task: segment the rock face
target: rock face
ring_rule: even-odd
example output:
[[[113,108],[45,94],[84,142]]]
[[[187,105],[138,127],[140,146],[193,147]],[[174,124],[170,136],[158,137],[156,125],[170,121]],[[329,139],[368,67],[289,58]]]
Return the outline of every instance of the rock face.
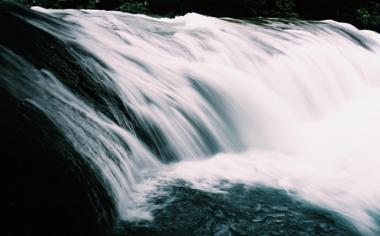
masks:
[[[79,92],[86,96],[95,96],[90,94],[89,86],[86,82],[87,73],[75,60],[70,54],[68,47],[63,42],[27,23],[23,18],[29,18],[42,19],[47,22],[54,24],[49,18],[7,3],[0,3],[0,25],[2,33],[0,39],[0,101],[1,117],[0,121],[1,175],[1,197],[0,206],[2,217],[0,235],[106,235],[110,233],[108,230],[113,223],[114,204],[102,180],[94,175],[94,170],[90,169],[68,141],[61,134],[51,121],[41,112],[32,106],[24,99],[16,96],[7,89],[5,76],[16,78],[25,72],[12,69],[7,58],[4,54],[4,50],[11,51],[25,59],[37,69],[45,68],[52,72],[60,81],[68,86],[77,86]]]
[[[133,235],[148,235],[167,236],[184,235],[188,236],[197,235],[310,235],[328,235],[351,236],[361,234],[343,219],[333,213],[298,200],[284,191],[261,186],[252,187],[240,185],[225,188],[222,193],[212,193],[194,189],[184,182],[179,181],[171,186],[164,186],[165,193],[152,202],[165,206],[159,207],[153,212],[155,221],[149,222],[127,224],[125,231]]]

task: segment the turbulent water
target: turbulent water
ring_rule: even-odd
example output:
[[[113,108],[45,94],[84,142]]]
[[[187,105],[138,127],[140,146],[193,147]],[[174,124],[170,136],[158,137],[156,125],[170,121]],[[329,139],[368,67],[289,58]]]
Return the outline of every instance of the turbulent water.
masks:
[[[94,170],[94,174],[104,179],[116,204],[120,230],[137,234],[188,235],[270,235],[274,234],[305,235],[313,234],[376,235],[380,233],[380,123],[380,35],[371,31],[360,31],[350,25],[331,21],[313,22],[258,19],[253,21],[214,18],[192,13],[171,19],[104,11],[51,10],[35,7],[34,11],[47,18],[32,18],[22,15],[16,15],[22,20],[62,41],[90,75],[89,91],[93,87],[107,92],[96,94],[98,101],[91,101],[73,86],[63,83],[48,68],[37,68],[29,62],[28,58],[0,45],[0,54],[9,64],[0,66],[2,86],[45,114]],[[11,74],[15,71],[21,71],[23,75],[16,78]]]

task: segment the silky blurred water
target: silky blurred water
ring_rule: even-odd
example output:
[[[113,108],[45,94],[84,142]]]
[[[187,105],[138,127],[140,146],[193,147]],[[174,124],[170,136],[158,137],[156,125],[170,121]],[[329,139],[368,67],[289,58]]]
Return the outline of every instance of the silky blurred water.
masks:
[[[175,199],[170,186],[182,186],[188,191],[227,195],[240,186],[250,189],[263,186],[274,191],[274,195],[285,194],[309,206],[329,211],[350,222],[363,234],[376,235],[380,230],[376,219],[380,209],[380,188],[379,181],[380,153],[380,35],[370,31],[360,31],[350,25],[331,21],[316,22],[273,20],[262,20],[258,23],[239,20],[213,18],[193,13],[171,19],[93,10],[51,10],[35,7],[34,10],[60,19],[66,30],[57,29],[42,21],[24,19],[69,44],[91,53],[90,57],[73,53],[94,75],[92,79],[102,87],[113,91],[122,101],[122,105],[131,115],[127,116],[117,107],[111,110],[114,121],[84,101],[47,71],[33,76],[46,78],[30,83],[22,89],[13,86],[14,92],[28,95],[31,104],[47,114],[89,162],[103,170],[99,175],[107,180],[118,206],[121,221],[128,222],[154,221],[157,210],[168,206],[156,200],[164,196]],[[29,67],[28,62],[8,51],[9,56],[18,67]],[[251,190],[246,190],[244,201],[254,201]],[[29,96],[32,92],[47,95],[42,99],[37,96]]]

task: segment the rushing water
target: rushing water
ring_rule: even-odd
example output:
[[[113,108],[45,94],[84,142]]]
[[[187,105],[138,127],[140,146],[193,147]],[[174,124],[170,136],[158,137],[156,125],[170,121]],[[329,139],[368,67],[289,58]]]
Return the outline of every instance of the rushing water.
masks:
[[[120,221],[132,232],[155,227],[158,223],[170,229],[170,224],[177,224],[178,229],[166,232],[171,235],[181,234],[181,228],[197,235],[206,234],[196,230],[193,221],[205,228],[209,221],[220,226],[210,226],[214,235],[263,234],[272,230],[280,233],[308,232],[308,224],[316,231],[313,221],[322,221],[322,217],[309,221],[302,221],[308,213],[298,209],[314,210],[337,220],[334,227],[348,227],[343,235],[347,235],[351,232],[372,235],[380,234],[380,171],[380,35],[370,31],[360,31],[350,25],[329,21],[315,22],[268,20],[263,19],[253,22],[208,17],[194,13],[170,19],[103,11],[51,10],[36,7],[32,9],[51,16],[51,22],[19,15],[23,20],[66,43],[72,54],[87,70],[95,87],[112,92],[99,95],[102,105],[85,99],[73,88],[61,82],[46,68],[35,69],[26,58],[0,46],[0,53],[10,65],[1,65],[3,86],[47,115],[89,164],[100,170],[98,175],[105,179],[117,206]],[[263,206],[273,206],[269,222],[259,219]],[[23,71],[23,76],[12,79],[12,70]],[[323,226],[329,223],[322,222],[317,229],[328,232]],[[112,96],[117,97],[117,104],[113,102]],[[297,224],[306,226],[297,230]],[[300,220],[291,223],[291,218]]]

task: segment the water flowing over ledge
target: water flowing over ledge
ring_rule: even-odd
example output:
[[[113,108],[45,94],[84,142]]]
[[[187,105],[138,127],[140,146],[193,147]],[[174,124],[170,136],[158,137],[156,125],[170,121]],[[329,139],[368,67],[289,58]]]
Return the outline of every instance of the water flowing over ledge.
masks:
[[[45,115],[78,154],[84,163],[104,185],[116,206],[118,219],[125,222],[153,221],[156,210],[165,207],[153,200],[170,194],[170,186],[184,185],[195,191],[213,194],[233,192],[236,186],[263,186],[281,191],[305,203],[331,211],[350,222],[363,234],[374,235],[380,232],[378,221],[380,202],[380,188],[378,181],[380,127],[377,123],[380,116],[380,36],[373,31],[359,31],[350,25],[332,21],[316,22],[272,20],[261,19],[255,22],[215,18],[194,14],[169,19],[94,10],[51,10],[35,7],[34,12],[12,11],[7,12],[16,23],[30,25],[32,39],[37,32],[46,36],[56,48],[38,49],[46,42],[33,41],[38,50],[52,53],[39,55],[30,48],[31,54],[26,56],[16,42],[30,39],[0,39],[1,70],[1,89]],[[65,58],[58,65],[51,55]],[[6,35],[17,34],[17,29],[9,29]]]

